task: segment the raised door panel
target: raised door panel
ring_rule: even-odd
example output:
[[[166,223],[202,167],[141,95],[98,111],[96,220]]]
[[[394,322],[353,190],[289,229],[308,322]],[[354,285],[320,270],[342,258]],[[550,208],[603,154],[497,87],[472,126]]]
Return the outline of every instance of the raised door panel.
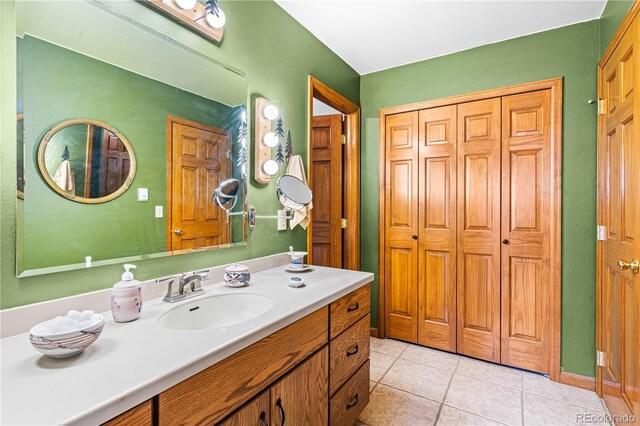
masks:
[[[606,240],[602,242],[602,248],[599,266],[601,280],[599,308],[599,326],[600,334],[599,349],[605,353],[605,364],[601,369],[601,389],[609,410],[613,415],[622,416],[633,414],[640,419],[640,355],[640,326],[638,314],[640,303],[640,281],[631,268],[619,270],[619,262],[630,262],[634,259],[640,259],[640,244],[637,236],[640,208],[640,177],[639,168],[640,150],[635,123],[638,101],[634,90],[638,80],[635,63],[638,59],[635,50],[638,34],[638,23],[634,21],[624,35],[613,53],[601,70],[600,96],[605,99],[606,108],[600,124],[600,147],[599,180],[600,223],[605,224],[607,228]]]
[[[418,344],[456,352],[456,180],[457,163],[456,158],[457,108],[455,105],[419,111],[419,181],[418,214],[419,231],[418,288]]]
[[[457,258],[457,349],[459,353],[495,362],[500,362],[500,206],[501,200],[500,163],[501,141],[501,100],[496,98],[458,105],[457,120],[457,230],[458,241],[456,250]]]
[[[328,372],[328,349],[326,345],[294,369],[270,388],[271,408],[271,425],[276,426],[292,425],[309,426],[325,426],[328,422],[329,395]]]
[[[418,170],[418,112],[388,116],[386,120],[386,129],[385,200],[385,245],[384,249],[385,275],[385,334],[390,337],[413,342],[417,342],[418,324]]]
[[[550,234],[552,183],[551,142],[551,98],[550,89],[509,96],[502,98],[502,230],[501,234],[502,246],[502,346],[501,363],[543,373],[550,373],[550,362],[548,346],[550,341],[549,319],[550,311]]]
[[[342,228],[341,224],[343,204],[342,183],[342,118],[340,114],[320,116],[313,117],[311,149],[310,183],[314,198],[314,207],[311,213],[312,222],[311,227],[312,237],[311,262],[316,265],[341,268],[343,255],[342,244]]]

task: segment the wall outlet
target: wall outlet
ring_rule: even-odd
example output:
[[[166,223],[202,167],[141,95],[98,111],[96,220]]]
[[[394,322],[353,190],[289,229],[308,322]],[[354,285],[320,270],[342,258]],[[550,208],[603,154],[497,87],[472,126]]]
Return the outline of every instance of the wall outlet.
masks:
[[[287,220],[286,218],[287,214],[286,210],[278,210],[277,215],[278,215],[277,224],[277,230],[279,231],[286,230],[287,228]]]
[[[149,197],[147,188],[138,188],[137,193],[138,197],[138,201],[148,201]]]
[[[155,217],[158,218],[162,218],[163,216],[163,206],[161,205],[157,205],[159,206],[155,206]]]

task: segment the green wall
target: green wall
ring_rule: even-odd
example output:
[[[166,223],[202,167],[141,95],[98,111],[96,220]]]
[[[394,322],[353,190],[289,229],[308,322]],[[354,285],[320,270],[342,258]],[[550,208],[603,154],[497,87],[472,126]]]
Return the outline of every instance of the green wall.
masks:
[[[600,54],[602,54],[613,37],[624,17],[632,5],[635,0],[608,0],[599,21],[600,25]]]
[[[563,134],[562,253],[563,257],[562,280],[562,367],[569,371],[590,376],[594,376],[595,330],[595,259],[596,191],[596,109],[586,101],[596,98],[596,67],[599,56],[599,33],[597,20],[583,23],[481,47],[367,75],[361,77],[362,129],[362,212],[362,265],[363,269],[378,274],[378,112],[380,108],[404,104],[556,77],[564,77]],[[377,280],[373,290],[372,322],[377,325]]]
[[[223,1],[222,5],[227,17],[224,40],[219,45],[213,44],[173,23],[138,3],[127,5],[141,21],[157,22],[162,19],[164,32],[201,53],[246,73],[249,80],[249,92],[252,96],[261,95],[280,102],[285,127],[291,129],[294,143],[294,153],[306,157],[307,75],[312,74],[359,105],[359,75],[272,1]],[[16,110],[16,74],[15,3],[11,1],[0,1],[0,166],[0,308],[7,308],[107,288],[120,279],[121,265],[106,266],[19,279],[15,277],[16,229],[16,198],[15,194],[16,144],[15,118]],[[306,232],[297,227],[294,231],[277,232],[275,221],[258,219],[256,228],[248,233],[248,246],[141,261],[137,262],[136,278],[145,279],[287,251],[290,244],[298,248],[306,247]],[[278,204],[275,195],[275,181],[264,187],[252,181],[248,191],[248,203],[256,205],[259,214],[275,215]]]

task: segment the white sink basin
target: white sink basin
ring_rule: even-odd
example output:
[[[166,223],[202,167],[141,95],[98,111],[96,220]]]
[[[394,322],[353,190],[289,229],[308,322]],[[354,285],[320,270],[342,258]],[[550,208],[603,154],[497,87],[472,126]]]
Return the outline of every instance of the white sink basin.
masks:
[[[172,309],[160,316],[158,320],[162,326],[173,329],[184,330],[193,330],[219,328],[236,324],[252,319],[269,311],[274,305],[274,301],[268,296],[250,293],[235,293],[233,294],[213,295],[206,297],[201,297]]]

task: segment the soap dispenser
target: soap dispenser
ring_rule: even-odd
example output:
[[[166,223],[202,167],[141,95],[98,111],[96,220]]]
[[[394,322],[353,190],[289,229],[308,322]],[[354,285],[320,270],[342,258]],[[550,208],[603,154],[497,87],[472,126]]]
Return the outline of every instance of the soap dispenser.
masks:
[[[133,278],[133,273],[129,270],[137,266],[130,264],[124,264],[125,271],[122,275],[122,280],[116,283],[113,287],[111,299],[111,308],[114,321],[120,323],[133,321],[139,318],[142,308],[142,288],[141,283]]]

